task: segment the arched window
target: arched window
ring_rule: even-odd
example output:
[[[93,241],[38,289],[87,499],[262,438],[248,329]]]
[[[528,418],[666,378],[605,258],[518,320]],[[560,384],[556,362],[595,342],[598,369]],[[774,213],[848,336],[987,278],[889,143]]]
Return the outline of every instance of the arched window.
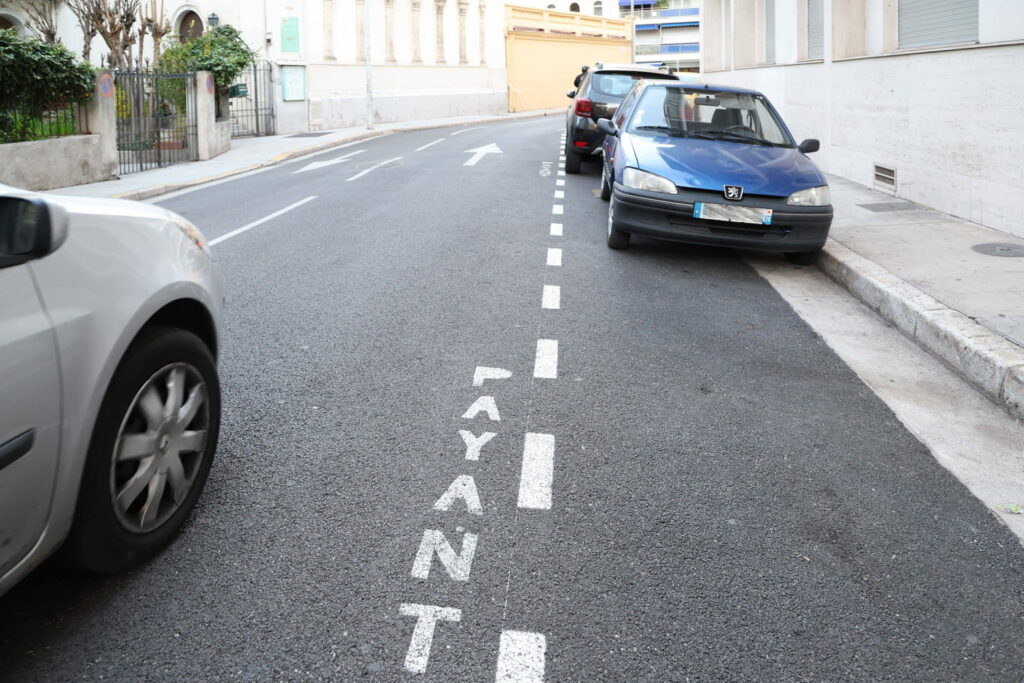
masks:
[[[601,0],[595,0],[593,7],[593,14],[597,16],[603,16],[603,4]]]
[[[0,14],[0,30],[4,29],[19,28],[21,27],[21,23],[17,19],[11,15],[4,14]]]
[[[203,35],[204,31],[204,26],[202,20],[196,12],[192,11],[187,11],[182,16],[178,23],[178,32],[181,42],[187,42]]]
[[[556,9],[556,6],[553,4],[548,4],[547,8],[548,10],[552,10]]]
[[[574,2],[570,4],[569,11],[572,12],[576,12],[576,13],[580,12],[580,8],[579,3]]]

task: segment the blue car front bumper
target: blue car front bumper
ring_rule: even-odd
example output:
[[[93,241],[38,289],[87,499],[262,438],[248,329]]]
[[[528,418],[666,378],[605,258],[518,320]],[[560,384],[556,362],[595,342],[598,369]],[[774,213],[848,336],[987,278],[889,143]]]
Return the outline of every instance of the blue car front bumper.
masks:
[[[833,217],[832,206],[804,207],[787,205],[784,198],[757,196],[746,196],[738,205],[772,209],[772,224],[766,225],[705,220],[692,216],[695,202],[727,203],[720,193],[706,191],[681,189],[679,194],[673,195],[631,189],[615,182],[612,191],[613,212],[616,228],[622,231],[689,243],[726,246],[778,252],[803,252],[818,250],[825,244]]]

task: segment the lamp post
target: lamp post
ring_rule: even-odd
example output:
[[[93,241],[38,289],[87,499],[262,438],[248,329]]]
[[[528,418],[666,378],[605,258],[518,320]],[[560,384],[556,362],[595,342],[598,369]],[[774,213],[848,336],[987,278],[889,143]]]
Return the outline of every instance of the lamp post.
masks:
[[[208,25],[212,28],[216,28],[219,24],[219,16],[215,13],[211,13],[208,17]]]

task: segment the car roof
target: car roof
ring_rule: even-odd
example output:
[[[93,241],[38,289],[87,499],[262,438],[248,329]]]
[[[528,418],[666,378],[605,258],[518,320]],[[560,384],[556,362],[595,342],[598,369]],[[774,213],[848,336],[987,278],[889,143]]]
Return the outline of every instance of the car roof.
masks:
[[[595,71],[627,71],[649,73],[654,73],[664,75],[671,75],[669,72],[661,70],[661,68],[643,64],[625,63],[604,63],[598,62],[593,69]]]
[[[760,91],[733,86],[691,82],[679,82],[673,83],[660,80],[653,80],[647,81],[645,80],[640,82],[641,87],[646,87],[649,85],[655,85],[664,87],[701,89],[764,96]]]

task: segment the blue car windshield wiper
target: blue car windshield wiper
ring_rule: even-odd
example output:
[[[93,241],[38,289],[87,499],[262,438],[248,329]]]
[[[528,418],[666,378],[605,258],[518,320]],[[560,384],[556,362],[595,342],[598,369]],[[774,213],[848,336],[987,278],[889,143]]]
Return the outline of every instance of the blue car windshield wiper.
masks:
[[[671,136],[686,137],[689,133],[682,129],[665,126],[642,125],[634,127],[634,130],[650,130],[664,132]]]
[[[785,146],[762,138],[749,136],[729,131],[710,130],[710,131],[692,132],[691,135],[705,139],[719,139],[728,137],[733,140],[738,141],[769,146]]]

